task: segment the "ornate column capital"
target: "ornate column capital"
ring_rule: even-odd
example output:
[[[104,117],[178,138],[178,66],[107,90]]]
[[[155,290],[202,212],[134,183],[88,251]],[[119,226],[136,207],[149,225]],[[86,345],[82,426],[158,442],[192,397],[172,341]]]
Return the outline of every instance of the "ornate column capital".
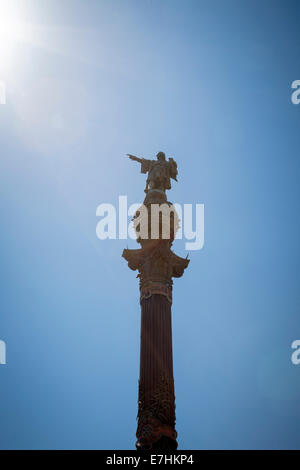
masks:
[[[158,294],[166,296],[170,303],[172,303],[172,278],[182,276],[189,263],[188,259],[177,256],[171,249],[171,243],[167,240],[149,240],[149,244],[140,249],[135,250],[125,249],[122,255],[126,260],[130,269],[139,271],[138,276],[140,280],[140,300],[147,298],[154,294]]]

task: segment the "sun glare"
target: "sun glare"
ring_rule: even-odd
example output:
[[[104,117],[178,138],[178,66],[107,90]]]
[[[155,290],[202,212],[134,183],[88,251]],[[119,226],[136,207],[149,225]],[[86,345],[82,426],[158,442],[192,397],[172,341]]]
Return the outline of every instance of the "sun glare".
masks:
[[[22,20],[21,11],[8,2],[1,1],[0,4],[0,66],[7,66],[11,61],[13,57],[17,44],[23,42],[28,42],[30,39],[30,26]]]
[[[4,20],[0,19],[0,33],[1,41],[5,41],[5,39],[16,41],[18,41],[22,39],[22,35],[24,34],[24,31],[22,27],[22,23],[20,21],[8,20]]]

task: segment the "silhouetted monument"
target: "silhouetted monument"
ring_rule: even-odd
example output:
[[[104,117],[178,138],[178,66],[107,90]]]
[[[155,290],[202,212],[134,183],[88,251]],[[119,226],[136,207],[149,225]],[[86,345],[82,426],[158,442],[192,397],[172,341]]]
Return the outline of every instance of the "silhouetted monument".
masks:
[[[141,163],[141,172],[148,174],[146,183],[144,203],[134,216],[134,224],[140,249],[125,249],[122,256],[127,260],[130,269],[137,270],[140,283],[141,326],[140,363],[137,439],[136,446],[138,450],[171,451],[177,449],[177,434],[175,428],[175,402],[173,368],[171,314],[173,277],[181,277],[190,261],[176,255],[171,249],[179,224],[178,217],[174,207],[167,199],[165,190],[171,189],[171,179],[177,180],[177,163],[171,158],[167,161],[163,152],[159,152],[156,160],[149,160],[128,154],[129,158]]]

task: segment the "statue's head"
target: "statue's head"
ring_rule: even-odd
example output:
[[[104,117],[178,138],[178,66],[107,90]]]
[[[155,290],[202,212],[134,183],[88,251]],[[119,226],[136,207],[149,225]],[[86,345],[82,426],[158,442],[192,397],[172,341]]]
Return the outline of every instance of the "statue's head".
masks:
[[[156,154],[158,160],[161,161],[165,161],[166,159],[165,153],[163,152],[158,152],[157,156]]]

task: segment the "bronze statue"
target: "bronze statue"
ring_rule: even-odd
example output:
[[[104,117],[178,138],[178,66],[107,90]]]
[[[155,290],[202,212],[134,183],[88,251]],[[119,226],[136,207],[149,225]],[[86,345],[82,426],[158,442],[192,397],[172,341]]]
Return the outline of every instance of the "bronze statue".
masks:
[[[173,158],[169,158],[166,162],[166,157],[164,152],[159,152],[157,155],[157,160],[151,160],[140,158],[130,154],[126,154],[130,159],[141,163],[141,173],[148,173],[146,184],[145,193],[148,193],[149,190],[156,190],[163,191],[171,189],[171,178],[177,181],[177,164]]]

